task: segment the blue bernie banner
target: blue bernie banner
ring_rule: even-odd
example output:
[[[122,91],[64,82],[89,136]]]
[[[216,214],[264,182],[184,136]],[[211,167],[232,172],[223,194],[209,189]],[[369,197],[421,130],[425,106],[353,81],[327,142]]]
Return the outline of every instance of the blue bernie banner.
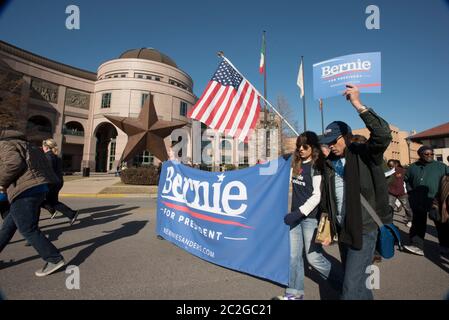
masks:
[[[289,176],[291,159],[287,160],[281,158],[248,168],[234,171],[218,172],[203,171],[186,166],[176,161],[165,161],[162,167],[158,191],[157,223],[156,228],[157,234],[194,255],[215,264],[287,285],[289,269],[289,227],[283,223],[283,217],[288,211]],[[260,173],[268,168],[277,168],[270,174]]]

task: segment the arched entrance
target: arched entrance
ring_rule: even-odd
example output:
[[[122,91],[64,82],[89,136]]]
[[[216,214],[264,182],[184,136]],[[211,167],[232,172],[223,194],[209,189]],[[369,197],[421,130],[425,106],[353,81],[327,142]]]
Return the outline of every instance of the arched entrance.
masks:
[[[111,124],[107,122],[103,122],[97,127],[95,137],[96,135],[96,155],[95,159],[96,167],[96,172],[105,172],[109,171],[113,169],[113,164],[115,160],[115,154],[116,138],[118,134],[116,128]]]
[[[81,164],[83,156],[84,140],[84,130],[83,126],[80,122],[74,121],[70,121],[65,123],[63,127],[63,131],[64,137],[62,150],[63,170],[66,172],[77,172],[81,171]]]

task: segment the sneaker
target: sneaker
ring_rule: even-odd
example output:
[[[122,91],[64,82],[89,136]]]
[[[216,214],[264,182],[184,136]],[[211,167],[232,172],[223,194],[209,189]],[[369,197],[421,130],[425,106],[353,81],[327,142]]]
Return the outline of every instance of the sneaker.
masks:
[[[74,217],[72,218],[70,222],[70,226],[72,226],[77,219],[77,218],[79,214],[79,210],[78,209],[75,213]]]
[[[407,227],[410,228],[412,227],[412,222],[410,221],[409,220],[406,224]]]
[[[440,246],[440,255],[441,255],[449,257],[449,247]]]
[[[284,294],[286,295],[282,295],[274,297],[272,300],[304,300],[304,295]]]
[[[54,219],[57,214],[57,212],[55,209],[51,216],[51,219]]]
[[[46,263],[42,269],[36,271],[35,274],[36,276],[41,277],[46,276],[56,271],[65,265],[65,262],[63,258],[62,260],[55,264],[50,262],[46,262]]]
[[[423,250],[413,245],[404,245],[403,248],[407,251],[414,254],[422,256],[424,256],[424,254]]]
[[[53,219],[56,211],[55,208],[48,204],[46,204],[42,207],[44,208],[52,215],[51,218],[52,219]]]

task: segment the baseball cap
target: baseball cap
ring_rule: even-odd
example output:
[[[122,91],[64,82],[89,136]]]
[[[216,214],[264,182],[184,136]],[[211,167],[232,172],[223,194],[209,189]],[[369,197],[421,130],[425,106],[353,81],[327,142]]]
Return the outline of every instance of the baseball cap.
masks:
[[[325,130],[324,135],[321,136],[320,141],[321,144],[329,144],[333,142],[340,136],[345,135],[352,132],[351,128],[345,123],[341,121],[334,121],[327,126]]]

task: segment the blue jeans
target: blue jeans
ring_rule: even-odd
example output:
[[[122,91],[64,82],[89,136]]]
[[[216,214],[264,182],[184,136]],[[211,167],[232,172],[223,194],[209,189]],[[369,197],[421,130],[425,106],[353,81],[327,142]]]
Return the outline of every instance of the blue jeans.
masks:
[[[38,227],[40,212],[40,206],[45,198],[45,193],[39,193],[25,196],[19,196],[11,203],[8,216],[6,217],[0,230],[0,253],[13,237],[17,229],[22,235],[46,262],[57,263],[63,259],[63,258],[58,249],[43,235]]]
[[[341,257],[345,272],[341,300],[373,300],[373,294],[371,290],[366,287],[366,282],[370,274],[365,272],[368,266],[372,265],[376,245],[378,232],[376,229],[375,231],[368,233],[362,235],[362,249],[356,250],[345,244],[339,243]]]
[[[286,291],[287,294],[304,295],[304,269],[303,252],[305,247],[306,257],[308,262],[313,268],[319,272],[324,279],[328,279],[331,271],[331,263],[323,256],[321,245],[314,242],[314,236],[317,225],[317,218],[305,218],[296,226],[290,230],[290,268],[289,285]]]

